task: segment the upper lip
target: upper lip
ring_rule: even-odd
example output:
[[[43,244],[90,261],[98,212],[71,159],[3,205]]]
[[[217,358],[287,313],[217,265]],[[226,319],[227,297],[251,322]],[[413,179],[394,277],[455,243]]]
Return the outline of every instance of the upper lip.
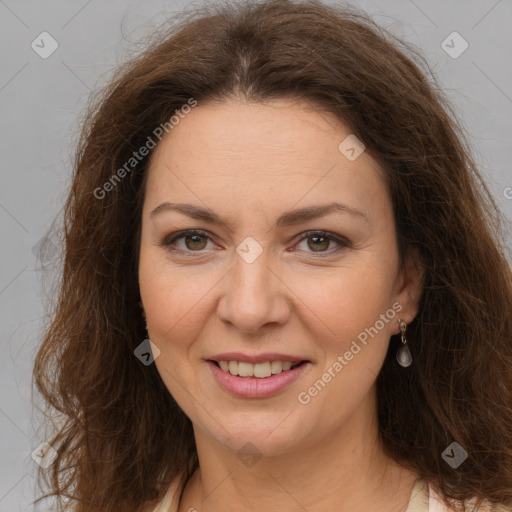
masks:
[[[210,360],[217,361],[231,361],[246,362],[255,364],[265,362],[279,361],[297,363],[307,360],[305,358],[289,355],[277,353],[264,353],[251,355],[235,352],[229,352],[215,355],[209,358]]]

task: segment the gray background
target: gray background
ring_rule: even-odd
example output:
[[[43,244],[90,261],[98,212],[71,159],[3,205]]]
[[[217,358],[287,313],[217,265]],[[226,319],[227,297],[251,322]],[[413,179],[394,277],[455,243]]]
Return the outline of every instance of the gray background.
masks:
[[[69,0],[53,1],[0,0],[0,35],[2,51],[0,57],[1,158],[0,221],[2,237],[0,275],[0,306],[2,326],[0,372],[0,512],[33,510],[36,465],[30,454],[45,439],[31,405],[31,367],[47,315],[49,297],[43,293],[42,278],[56,268],[57,240],[45,236],[51,223],[62,207],[70,180],[70,162],[88,95],[107,80],[114,68],[136,49],[136,43],[167,17],[191,4],[187,2],[144,0],[101,2],[97,0]],[[421,49],[458,112],[460,119],[470,135],[477,159],[495,197],[507,219],[512,218],[512,65],[512,0],[404,0],[384,1],[350,2],[373,14],[378,22]],[[43,60],[30,45],[44,31],[48,32],[60,45],[52,55]],[[455,30],[469,43],[469,48],[456,59],[448,55],[440,45]],[[44,243],[42,259],[37,259],[34,250]],[[510,255],[511,234],[508,230],[507,241]],[[460,49],[460,41],[454,41],[454,50]],[[43,262],[50,270],[42,274]]]

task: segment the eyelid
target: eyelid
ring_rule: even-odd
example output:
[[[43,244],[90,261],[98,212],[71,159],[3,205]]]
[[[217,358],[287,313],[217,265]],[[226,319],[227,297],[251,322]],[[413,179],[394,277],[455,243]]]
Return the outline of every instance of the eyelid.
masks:
[[[167,236],[162,243],[158,244],[164,247],[168,250],[172,252],[191,255],[195,253],[199,256],[206,251],[203,250],[199,251],[184,250],[179,248],[171,248],[171,245],[175,243],[178,240],[187,236],[199,235],[213,242],[213,238],[211,234],[204,230],[200,229],[188,229],[174,232]]]
[[[294,238],[298,239],[295,245],[310,237],[317,236],[325,237],[339,245],[338,247],[327,251],[312,252],[305,251],[312,255],[316,255],[319,257],[330,255],[334,253],[342,252],[344,250],[352,247],[352,243],[347,238],[325,230],[309,230],[299,234]],[[201,229],[189,229],[175,232],[166,237],[160,245],[168,248],[176,241],[189,235],[199,235],[213,242],[214,237],[206,231]],[[207,251],[201,250],[197,251],[177,249],[167,249],[174,252],[191,255],[195,253],[199,255]]]
[[[310,237],[317,236],[328,238],[330,240],[337,243],[340,249],[352,247],[351,242],[346,238],[340,235],[324,230],[309,230],[298,235],[299,239],[297,243],[298,243]],[[337,251],[330,250],[330,251],[311,252],[311,254],[330,254]]]
[[[188,230],[177,231],[172,233],[165,238],[161,245],[169,245],[176,240],[183,237],[187,235],[193,235],[197,234],[209,239],[213,237],[206,231],[199,229],[186,229]]]

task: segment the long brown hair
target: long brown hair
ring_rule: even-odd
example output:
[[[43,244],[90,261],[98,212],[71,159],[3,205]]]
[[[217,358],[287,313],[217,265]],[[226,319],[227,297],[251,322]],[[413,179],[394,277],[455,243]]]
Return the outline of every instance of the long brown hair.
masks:
[[[328,6],[315,0],[211,3],[181,15],[142,52],[121,67],[89,109],[77,150],[71,189],[64,211],[65,252],[56,309],[35,361],[34,379],[48,406],[48,412],[60,425],[49,442],[59,453],[54,463],[41,473],[52,494],[63,502],[72,497],[75,511],[140,511],[163,495],[167,483],[180,474],[190,477],[198,463],[191,423],[165,387],[154,365],[144,366],[132,353],[146,335],[138,303],[138,255],[144,182],[149,156],[126,168],[134,152],[192,98],[199,103],[238,96],[257,103],[285,96],[306,100],[339,117],[364,144],[383,169],[394,207],[401,264],[412,247],[416,248],[426,273],[419,313],[407,332],[414,365],[404,370],[393,359],[399,339],[394,335],[378,381],[378,409],[381,440],[388,455],[433,483],[446,499],[475,499],[512,505],[512,281],[503,241],[502,215],[477,169],[467,139],[456,116],[420,55],[373,22],[367,15],[351,8]],[[466,461],[454,470],[441,455],[455,441],[469,453]]]

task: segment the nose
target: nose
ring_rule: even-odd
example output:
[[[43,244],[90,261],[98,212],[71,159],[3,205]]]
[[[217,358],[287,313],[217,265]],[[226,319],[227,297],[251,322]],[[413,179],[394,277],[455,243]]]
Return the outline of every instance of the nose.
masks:
[[[275,324],[284,325],[290,316],[290,291],[279,275],[278,265],[272,269],[267,259],[263,254],[250,264],[238,256],[235,260],[233,267],[224,280],[224,287],[217,308],[217,314],[222,321],[231,324],[241,331],[254,334],[268,324]]]

